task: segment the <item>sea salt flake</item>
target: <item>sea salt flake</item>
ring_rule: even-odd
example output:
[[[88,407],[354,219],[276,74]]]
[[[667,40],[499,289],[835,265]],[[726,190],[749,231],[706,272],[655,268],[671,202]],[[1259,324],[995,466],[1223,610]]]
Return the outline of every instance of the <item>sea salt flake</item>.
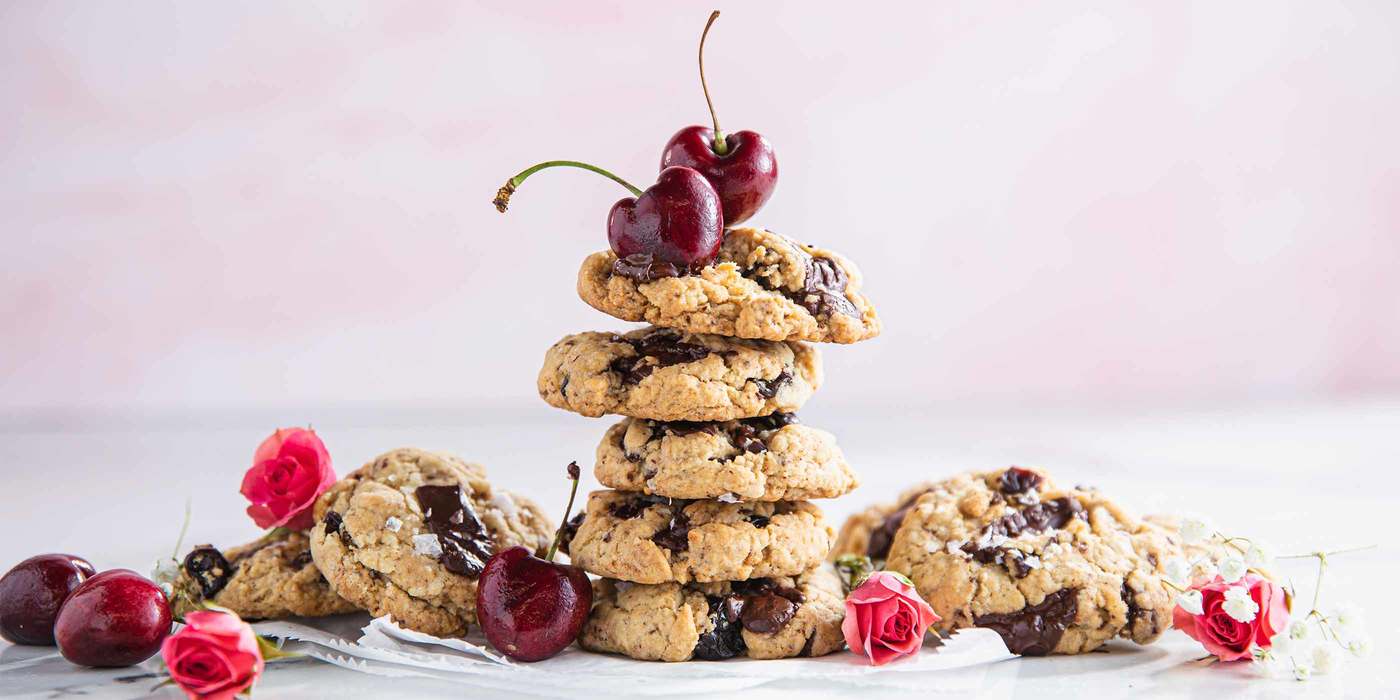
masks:
[[[384,528],[392,532],[397,532],[401,529],[403,524],[401,520],[394,516],[389,516],[384,523]]]
[[[424,534],[414,535],[413,540],[414,550],[416,554],[432,558],[436,558],[442,555],[442,548],[437,536],[432,534]]]
[[[494,507],[502,512],[506,518],[514,518],[518,511],[514,500],[509,495],[499,492],[494,494],[491,501]]]
[[[740,498],[734,493],[724,493],[716,499],[720,502],[730,504],[740,502]]]

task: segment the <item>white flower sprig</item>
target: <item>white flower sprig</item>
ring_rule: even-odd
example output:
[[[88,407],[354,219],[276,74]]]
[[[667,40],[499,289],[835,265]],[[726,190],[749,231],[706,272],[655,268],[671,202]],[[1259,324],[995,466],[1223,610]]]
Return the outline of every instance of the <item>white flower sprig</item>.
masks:
[[[1299,681],[1337,672],[1351,656],[1362,657],[1370,653],[1371,641],[1359,608],[1345,603],[1326,610],[1320,606],[1321,587],[1330,557],[1369,549],[1373,546],[1277,557],[1271,557],[1269,548],[1259,540],[1221,534],[1205,517],[1184,517],[1178,530],[1185,545],[1211,546],[1217,552],[1190,560],[1175,558],[1163,563],[1167,584],[1178,592],[1175,604],[1191,615],[1202,615],[1202,594],[1196,587],[1214,580],[1217,575],[1227,584],[1239,582],[1251,571],[1268,577],[1263,570],[1277,559],[1318,559],[1318,574],[1311,607],[1306,615],[1294,618],[1287,628],[1271,637],[1269,645],[1254,648],[1252,657],[1260,674],[1272,678],[1291,678]],[[1241,623],[1253,622],[1260,608],[1243,585],[1226,589],[1222,611]],[[1290,587],[1288,593],[1290,600],[1297,596]]]
[[[1318,562],[1318,573],[1311,608],[1303,617],[1294,619],[1286,630],[1273,636],[1269,648],[1256,650],[1253,657],[1262,676],[1274,678],[1292,678],[1301,682],[1314,676],[1334,673],[1343,667],[1348,656],[1363,657],[1371,652],[1371,640],[1359,608],[1346,602],[1329,609],[1320,608],[1321,587],[1330,557],[1370,549],[1372,546],[1288,556],[1279,559],[1298,559],[1315,558]]]

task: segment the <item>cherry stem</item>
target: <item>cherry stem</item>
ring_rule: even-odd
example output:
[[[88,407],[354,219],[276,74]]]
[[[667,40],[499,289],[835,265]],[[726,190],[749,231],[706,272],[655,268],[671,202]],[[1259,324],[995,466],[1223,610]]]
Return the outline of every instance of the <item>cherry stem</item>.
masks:
[[[555,554],[561,542],[565,529],[568,525],[570,515],[579,483],[579,469],[576,462],[571,462],[567,470],[568,476],[572,483],[571,490],[561,525],[556,531],[555,537],[547,553],[546,561],[553,562]]]
[[[704,70],[704,46],[709,31],[714,22],[720,15],[720,11],[714,10],[710,15],[703,31],[699,47],[699,72],[704,94],[714,127],[714,138],[712,146],[715,153],[722,156],[728,152],[727,142],[721,130],[708,88]]]
[[[528,177],[541,170],[553,167],[572,167],[587,170],[604,176],[627,188],[635,197],[643,194],[642,190],[612,173],[596,166],[582,162],[565,160],[558,160],[539,163],[523,171],[506,181],[505,185],[499,189],[493,203],[499,212],[503,213],[507,210],[511,196],[516,190]]]

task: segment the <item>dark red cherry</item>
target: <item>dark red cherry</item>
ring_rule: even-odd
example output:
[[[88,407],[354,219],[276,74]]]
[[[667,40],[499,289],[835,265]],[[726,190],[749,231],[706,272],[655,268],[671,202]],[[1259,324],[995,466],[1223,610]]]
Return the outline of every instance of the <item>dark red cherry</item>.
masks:
[[[635,196],[619,200],[610,211],[608,221],[608,238],[611,247],[621,260],[634,255],[633,265],[646,269],[648,275],[664,274],[677,275],[710,263],[716,257],[723,234],[724,224],[718,196],[713,186],[698,172],[688,168],[676,167],[663,170],[653,186],[643,191],[609,172],[592,165],[575,161],[548,161],[528,168],[506,182],[493,201],[498,211],[505,212],[512,196],[521,183],[536,172],[547,168],[564,166],[584,169],[603,175],[626,187]]]
[[[752,217],[770,198],[776,185],[778,174],[777,162],[771,145],[758,133],[746,130],[725,135],[726,151],[721,156],[714,148],[716,138],[714,129],[701,126],[689,126],[680,130],[667,142],[661,158],[661,167],[684,166],[700,172],[718,192],[726,225],[734,226]]]
[[[587,574],[578,567],[554,562],[553,557],[566,529],[578,483],[579,468],[576,462],[568,465],[568,475],[573,482],[564,520],[546,557],[541,559],[524,547],[516,546],[497,553],[488,560],[478,580],[476,614],[487,638],[495,648],[513,659],[532,662],[552,657],[571,644],[578,635],[591,609],[592,589]]]
[[[21,562],[0,578],[0,637],[15,644],[52,646],[55,642],[54,625],[60,609],[73,590],[95,573],[94,567],[83,558],[65,554],[45,554],[32,557]]]
[[[685,127],[672,136],[663,150],[660,165],[662,169],[675,166],[692,168],[706,177],[719,194],[725,225],[734,226],[752,217],[772,195],[778,176],[778,166],[772,146],[758,133],[748,130],[727,134],[721,130],[705,78],[703,58],[704,44],[710,28],[720,13],[714,10],[707,21],[700,41],[699,58],[700,79],[714,128],[698,126]]]
[[[715,260],[722,239],[724,223],[717,192],[699,172],[689,168],[673,167],[661,171],[656,183],[636,198],[624,198],[613,205],[608,218],[608,236],[611,249],[621,258],[639,254],[649,254],[656,260],[687,268],[702,266]]]
[[[90,578],[75,589],[59,611],[53,632],[61,654],[73,664],[97,667],[118,667],[134,665],[149,658],[159,651],[161,643],[170,631],[172,618],[166,597],[156,584],[130,570],[118,569],[104,572]]]

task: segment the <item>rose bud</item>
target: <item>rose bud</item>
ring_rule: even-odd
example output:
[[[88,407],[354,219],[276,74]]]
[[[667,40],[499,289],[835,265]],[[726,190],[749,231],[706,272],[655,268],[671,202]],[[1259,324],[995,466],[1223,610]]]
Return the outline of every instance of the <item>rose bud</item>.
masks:
[[[910,580],[902,574],[890,571],[878,571],[873,573],[848,595],[845,602],[846,615],[841,627],[847,644],[853,652],[866,655],[874,666],[883,665],[902,656],[917,654],[922,647],[925,634],[930,626],[940,618],[921,597]]]
[[[185,627],[164,640],[161,653],[172,679],[189,697],[210,700],[228,700],[250,688],[262,674],[265,666],[256,635],[248,624],[235,615],[223,612],[204,610],[187,613],[184,619]]]
[[[245,474],[240,491],[251,502],[246,512],[260,528],[285,527],[294,530],[308,529],[312,524],[312,508],[317,498],[337,480],[330,457],[320,438],[311,429],[285,428],[277,431],[261,443],[254,456],[254,464]]]
[[[1219,575],[1212,580],[1192,588],[1200,594],[1200,612],[1195,614],[1178,605],[1173,612],[1173,626],[1202,644],[1208,652],[1224,662],[1250,658],[1253,647],[1270,648],[1273,635],[1287,628],[1289,612],[1284,591],[1276,582],[1250,572],[1236,583],[1228,583]],[[1191,606],[1195,608],[1194,595]]]

